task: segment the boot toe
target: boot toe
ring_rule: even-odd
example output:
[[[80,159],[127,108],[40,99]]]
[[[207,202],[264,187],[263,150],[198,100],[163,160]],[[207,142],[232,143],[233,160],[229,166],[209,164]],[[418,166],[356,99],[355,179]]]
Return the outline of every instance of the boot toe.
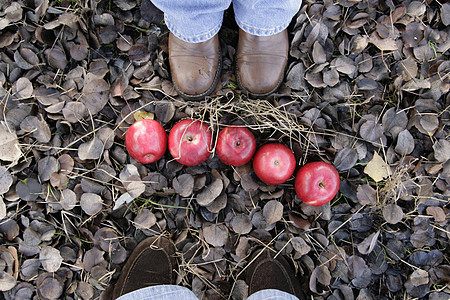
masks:
[[[152,237],[146,239],[138,245],[128,259],[124,266],[112,292],[112,299],[115,299],[122,295],[145,287],[164,284],[173,284],[175,280],[175,270],[176,265],[175,254],[175,246],[169,239],[162,237]]]
[[[285,64],[283,59],[277,59],[273,57],[269,59],[262,58],[258,60],[254,60],[240,63],[237,72],[237,77],[240,87],[244,90],[253,95],[266,95],[272,93],[277,89],[283,79]]]
[[[214,72],[218,72],[215,70],[207,69],[201,66],[211,64],[207,62],[198,63],[191,61],[189,63],[190,67],[183,67],[174,65],[172,72],[176,72],[178,75],[176,76],[177,80],[174,83],[179,92],[182,94],[190,96],[199,96],[203,94],[207,94],[209,90],[213,87],[215,87],[214,83],[216,75]]]

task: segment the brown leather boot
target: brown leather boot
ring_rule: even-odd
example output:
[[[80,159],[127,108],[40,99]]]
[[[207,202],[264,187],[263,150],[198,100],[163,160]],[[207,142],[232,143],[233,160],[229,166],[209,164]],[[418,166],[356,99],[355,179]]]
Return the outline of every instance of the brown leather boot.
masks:
[[[283,79],[288,57],[289,43],[287,30],[271,36],[260,36],[252,35],[240,29],[236,61],[236,75],[238,84],[241,89],[253,96],[260,97],[266,96],[276,91],[279,87]]]
[[[112,299],[115,299],[125,294],[144,287],[166,284],[174,284],[176,275],[174,271],[176,266],[175,253],[175,246],[169,239],[162,237],[152,237],[144,240],[134,250],[122,269],[121,273],[113,291]]]
[[[275,260],[273,254],[270,250],[266,249],[265,250],[259,250],[252,255],[249,261],[250,265],[247,269],[246,281],[249,286],[249,295],[261,290],[268,289],[275,289],[283,291],[296,296],[300,299],[306,299],[301,289],[300,283],[294,272],[293,267],[289,264],[287,260],[280,255]],[[263,252],[258,256],[261,251]]]
[[[217,34],[212,38],[204,42],[198,43],[188,43],[176,37],[170,32],[168,45],[169,51],[169,62],[173,81],[175,88],[182,97],[188,100],[200,100],[213,92],[220,78],[221,64],[221,59],[219,39]]]

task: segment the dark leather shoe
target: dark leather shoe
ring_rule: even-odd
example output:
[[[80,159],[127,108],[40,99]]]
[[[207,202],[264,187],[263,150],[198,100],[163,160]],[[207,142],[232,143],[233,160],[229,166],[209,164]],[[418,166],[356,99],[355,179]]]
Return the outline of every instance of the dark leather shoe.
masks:
[[[122,269],[121,273],[113,291],[113,300],[120,296],[138,289],[150,286],[166,284],[174,284],[176,275],[174,271],[176,266],[175,253],[175,246],[169,239],[162,237],[152,237],[144,240],[134,250]]]
[[[176,90],[182,97],[188,100],[199,100],[213,92],[220,78],[221,64],[221,59],[219,39],[217,34],[212,38],[204,42],[198,43],[188,43],[176,37],[170,32],[168,45],[169,53],[169,61],[173,82]]]
[[[288,57],[289,43],[287,30],[271,36],[258,36],[252,35],[240,29],[236,61],[236,70],[237,82],[241,89],[253,96],[260,97],[266,96],[276,91],[279,87],[283,79]]]
[[[252,255],[249,261],[250,264],[247,269],[246,281],[249,286],[249,295],[261,290],[268,289],[275,289],[283,291],[296,296],[300,299],[305,299],[303,292],[301,290],[301,286],[299,281],[295,275],[293,268],[289,264],[287,260],[281,256],[278,256],[275,260],[271,251],[264,249],[266,250],[259,250]],[[261,251],[263,252],[258,256]]]

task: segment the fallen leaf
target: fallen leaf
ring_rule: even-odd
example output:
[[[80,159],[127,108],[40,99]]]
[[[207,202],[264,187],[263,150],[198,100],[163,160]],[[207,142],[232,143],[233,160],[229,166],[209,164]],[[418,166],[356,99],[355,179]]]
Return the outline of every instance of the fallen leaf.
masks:
[[[194,178],[192,175],[188,174],[181,174],[180,176],[176,177],[173,181],[173,187],[178,194],[183,197],[188,197],[193,194],[194,184]]]
[[[196,199],[198,204],[202,206],[207,206],[213,202],[221,193],[223,189],[223,181],[220,179],[216,178],[212,183],[207,186],[205,186],[201,192],[197,195]]]
[[[203,235],[207,243],[215,247],[220,247],[224,246],[228,238],[228,230],[226,226],[222,224],[218,225],[217,224],[213,224],[208,226],[204,226],[203,231]]]
[[[88,142],[81,144],[78,149],[78,155],[81,160],[94,159],[99,159],[101,156],[104,150],[104,146],[100,139],[96,137],[93,138],[93,139]]]
[[[444,25],[446,26],[450,25],[450,4],[448,3],[446,3],[442,5],[440,10],[441,14],[441,19]]]
[[[383,116],[382,120],[382,124],[384,129],[384,132],[393,137],[394,138],[396,138],[401,131],[405,130],[408,124],[408,118],[405,111],[404,110],[398,111],[397,112],[395,107],[388,109]]]
[[[372,178],[375,182],[379,182],[386,178],[390,176],[390,172],[389,165],[385,163],[385,162],[381,156],[379,156],[377,152],[374,152],[374,154],[372,160],[368,163],[364,169],[364,173],[365,173]]]
[[[86,282],[82,281],[81,281],[79,282],[78,283],[77,288],[75,292],[77,296],[83,300],[88,300],[93,298],[94,296],[95,291],[93,286]]]
[[[18,194],[19,198],[24,200],[25,201],[36,201],[39,197],[40,194],[42,194],[42,187],[36,178],[28,178],[26,180],[20,181],[16,184],[16,193]]]
[[[154,118],[154,114],[152,113],[140,110],[141,111],[138,111],[133,114],[135,121],[139,121],[143,119],[149,119],[153,120]]]
[[[400,222],[403,218],[404,214],[402,208],[396,204],[391,204],[384,207],[382,212],[384,218],[388,223],[392,224],[396,224]]]
[[[38,161],[38,167],[39,179],[43,182],[50,180],[51,175],[54,173],[59,171],[60,166],[58,161],[55,157],[51,156],[46,156]]]
[[[46,299],[57,299],[62,295],[63,291],[63,287],[62,283],[55,278],[49,277],[37,281],[36,286],[38,292],[39,298]],[[44,272],[41,276],[46,275]]]
[[[333,164],[336,168],[337,170],[342,171],[348,170],[352,168],[356,163],[358,159],[358,155],[356,150],[349,148],[344,148],[339,151],[335,157]]]
[[[370,43],[374,44],[377,48],[383,51],[393,51],[398,49],[398,45],[394,39],[390,37],[382,39],[381,39],[375,32],[370,35],[369,39],[369,43]]]
[[[48,272],[56,272],[60,267],[63,260],[63,259],[60,254],[59,250],[49,246],[45,246],[40,250],[39,259],[44,269]]]
[[[410,275],[410,279],[412,283],[414,286],[418,286],[423,285],[429,283],[429,273],[426,271],[421,269],[417,269]]]
[[[305,69],[303,63],[302,64],[301,62],[296,64],[288,71],[286,79],[286,85],[291,88],[295,90],[303,90],[305,87]]]
[[[306,242],[303,238],[296,236],[298,237],[294,237],[291,241],[293,247],[296,252],[301,256],[308,254],[310,252],[311,248]]]
[[[2,220],[6,217],[7,213],[6,206],[2,197],[0,197],[0,220]]]
[[[12,289],[16,286],[17,282],[15,278],[11,275],[3,271],[0,271],[0,291],[8,291]]]
[[[279,201],[275,200],[271,200],[264,205],[263,211],[263,215],[268,225],[272,224],[281,220],[283,216],[283,206]]]
[[[35,116],[29,116],[24,119],[21,123],[20,125],[21,129],[27,132],[32,132],[33,137],[36,138],[37,141],[42,143],[46,143],[50,141],[51,137],[51,131],[48,124],[45,120],[42,115],[38,115],[37,117]]]
[[[129,193],[131,197],[137,198],[138,197],[143,193],[144,193],[146,188],[145,184],[141,181],[132,181],[131,183],[127,184],[126,189],[127,187],[127,192]]]
[[[317,64],[322,64],[326,62],[326,55],[325,51],[318,41],[315,41],[313,45],[313,49],[312,53],[313,61]]]
[[[440,139],[433,145],[434,155],[437,161],[440,162],[445,162],[450,159],[450,141],[449,141],[445,139]]]
[[[102,110],[108,101],[110,88],[109,84],[103,79],[97,76],[92,73],[88,73],[85,77],[84,82],[84,86],[82,90],[82,96],[80,99],[81,102],[85,104],[86,108],[93,116]]]
[[[331,66],[336,68],[337,71],[344,74],[350,75],[356,71],[357,67],[356,63],[353,60],[346,56],[340,56],[331,62]]]
[[[76,102],[72,101],[66,103],[64,108],[62,110],[63,115],[65,119],[66,120],[71,123],[75,123],[79,122],[84,119],[87,115],[87,110],[85,104],[81,102]]]
[[[407,10],[406,13],[411,16],[415,17],[419,17],[425,14],[426,10],[426,5],[420,1],[413,1],[407,6]]]
[[[397,139],[397,143],[395,147],[395,151],[399,154],[404,156],[409,154],[414,151],[415,142],[414,144],[414,139],[410,132],[406,129],[399,133]]]
[[[83,193],[80,199],[80,203],[81,207],[86,214],[91,215],[89,216],[94,215],[98,213],[102,210],[103,202],[103,200],[99,195],[91,193]]]
[[[376,205],[377,201],[376,197],[377,193],[375,189],[373,188],[368,184],[362,184],[358,186],[357,191],[357,197],[359,202],[363,205]]]
[[[76,195],[73,191],[69,189],[64,189],[66,190],[61,191],[60,199],[59,200],[61,205],[64,210],[68,210],[69,211],[73,209],[76,205],[77,199],[76,200]]]
[[[127,191],[126,193],[122,194],[115,202],[113,209],[113,210],[117,210],[119,208],[124,204],[127,204],[134,200],[135,198],[131,196]]]
[[[360,243],[357,246],[359,252],[364,255],[367,255],[371,253],[375,247],[377,243],[378,238],[380,233],[380,231],[375,232],[377,233],[373,233],[367,237]]]
[[[146,209],[142,209],[142,211],[137,214],[134,220],[134,225],[135,225],[137,229],[143,230],[144,229],[148,229],[155,225],[157,221],[156,217],[150,210]]]
[[[371,142],[380,142],[380,138],[382,138],[384,133],[383,130],[382,126],[378,123],[376,118],[372,115],[367,115],[362,121],[359,131],[360,136],[364,139]]]
[[[434,221],[441,223],[446,221],[446,215],[444,211],[441,207],[435,206],[430,206],[426,208],[426,211],[427,215],[434,216],[432,217],[436,220]]]
[[[13,179],[9,171],[5,167],[1,166],[0,167],[0,194],[4,194],[8,192],[13,182]]]
[[[14,162],[18,160],[22,155],[15,131],[13,131],[6,126],[2,121],[0,124],[0,159],[5,161]]]
[[[18,79],[16,83],[16,90],[20,98],[28,98],[32,96],[33,92],[33,87],[31,82],[28,78],[24,77],[22,77]]]
[[[239,214],[232,218],[231,223],[230,223],[233,230],[235,232],[239,234],[246,234],[250,232],[252,228],[252,225],[250,216],[243,214]]]

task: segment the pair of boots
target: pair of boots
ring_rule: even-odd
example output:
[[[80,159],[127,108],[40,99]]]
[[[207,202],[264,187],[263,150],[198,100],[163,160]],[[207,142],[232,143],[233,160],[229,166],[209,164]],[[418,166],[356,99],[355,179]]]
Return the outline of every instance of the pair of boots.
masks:
[[[252,35],[240,29],[238,45],[236,56],[236,76],[238,85],[243,92],[256,97],[264,97],[276,91],[283,79],[288,57],[289,44],[287,30],[271,36],[260,36]],[[220,78],[221,66],[221,55],[218,35],[204,42],[198,43],[188,43],[176,37],[170,32],[169,39],[169,62],[172,74],[172,78],[175,88],[182,97],[189,100],[200,100],[214,91]]]
[[[175,251],[175,246],[169,239],[162,237],[152,237],[147,239],[140,243],[130,256],[122,269],[121,273],[112,293],[112,299],[115,299],[127,293],[149,286],[174,284],[176,276],[175,270],[176,266]],[[277,289],[294,295],[301,299],[303,298],[300,288],[300,284],[296,277],[292,268],[284,258],[280,256],[274,259],[268,250],[264,250],[263,253],[255,253],[258,255],[256,259],[249,258],[250,265],[247,268],[247,272],[246,281],[249,286],[249,295],[264,289]]]

